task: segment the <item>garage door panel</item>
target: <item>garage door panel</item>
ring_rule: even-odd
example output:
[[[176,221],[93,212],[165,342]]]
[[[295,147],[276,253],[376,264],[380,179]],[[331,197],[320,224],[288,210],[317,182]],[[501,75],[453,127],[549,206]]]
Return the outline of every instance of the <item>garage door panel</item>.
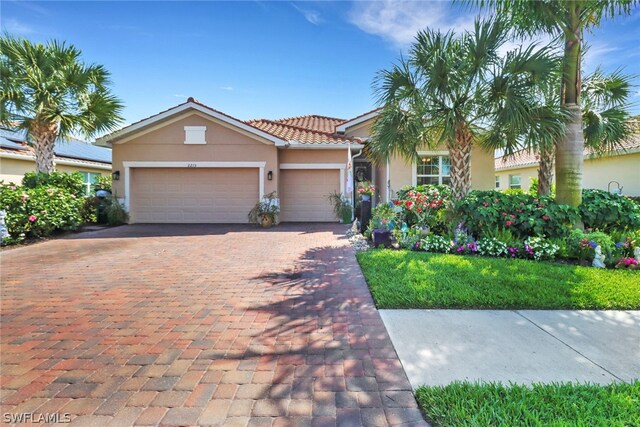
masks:
[[[280,171],[280,189],[281,209],[280,220],[284,222],[333,222],[337,221],[328,197],[332,192],[339,192],[340,186],[340,175],[339,170],[293,170],[288,169]]]
[[[200,169],[182,168],[140,168],[132,170],[131,199],[131,214],[132,222],[175,223],[246,223],[248,213],[259,198],[259,185],[258,168],[204,168]]]

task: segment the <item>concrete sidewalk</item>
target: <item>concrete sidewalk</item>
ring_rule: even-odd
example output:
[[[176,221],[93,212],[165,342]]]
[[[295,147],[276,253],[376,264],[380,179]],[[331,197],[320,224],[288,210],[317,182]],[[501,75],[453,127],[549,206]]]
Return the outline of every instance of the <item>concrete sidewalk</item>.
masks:
[[[379,310],[413,388],[423,385],[444,385],[457,380],[512,382],[522,384],[574,381],[606,384],[618,381],[628,382],[640,378],[640,311],[526,311],[450,310]]]

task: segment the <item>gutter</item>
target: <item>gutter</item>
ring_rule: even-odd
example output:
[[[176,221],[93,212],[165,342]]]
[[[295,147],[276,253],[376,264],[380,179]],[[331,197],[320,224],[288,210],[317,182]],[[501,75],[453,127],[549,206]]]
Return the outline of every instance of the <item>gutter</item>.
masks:
[[[108,170],[112,170],[112,165],[104,163],[100,164],[88,163],[82,160],[72,161],[54,157],[54,163],[57,164],[69,166],[76,166],[80,165],[96,169]],[[35,157],[30,155],[22,154],[4,153],[0,153],[0,158],[4,158],[22,160],[35,161]],[[101,163],[100,161],[95,163]]]

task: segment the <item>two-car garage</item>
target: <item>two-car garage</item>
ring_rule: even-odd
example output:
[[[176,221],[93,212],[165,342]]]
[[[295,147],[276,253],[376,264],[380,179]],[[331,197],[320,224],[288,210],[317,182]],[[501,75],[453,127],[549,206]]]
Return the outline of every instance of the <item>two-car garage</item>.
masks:
[[[347,151],[353,141],[346,141],[343,136],[333,135],[324,128],[340,120],[323,117],[307,124],[317,128],[307,128],[265,120],[243,122],[189,98],[186,102],[103,137],[100,141],[112,145],[113,189],[128,211],[131,223],[248,223],[248,214],[262,196],[276,191],[281,209],[279,217],[280,222],[337,222],[328,196],[333,193],[344,193]]]
[[[246,223],[248,213],[259,198],[259,168],[132,168],[130,173],[131,185],[131,199],[130,214],[132,222],[141,223]]]

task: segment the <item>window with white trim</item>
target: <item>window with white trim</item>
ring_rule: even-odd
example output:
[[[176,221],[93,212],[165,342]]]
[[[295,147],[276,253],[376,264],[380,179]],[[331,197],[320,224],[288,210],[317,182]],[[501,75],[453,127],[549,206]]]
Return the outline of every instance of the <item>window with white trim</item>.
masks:
[[[80,172],[83,178],[83,182],[85,186],[85,195],[88,196],[93,194],[93,190],[92,186],[95,182],[96,178],[101,176],[101,174],[99,173],[87,172]]]
[[[500,187],[500,176],[497,176],[496,174],[495,179],[495,189],[499,189]]]
[[[206,140],[205,136],[206,132],[206,126],[184,126],[185,135],[185,139],[184,144],[206,144]]]
[[[438,184],[450,184],[450,159],[448,156],[438,155],[420,155],[416,165],[416,169],[417,185]]]
[[[521,189],[521,176],[519,175],[509,175],[509,188],[514,189]]]

